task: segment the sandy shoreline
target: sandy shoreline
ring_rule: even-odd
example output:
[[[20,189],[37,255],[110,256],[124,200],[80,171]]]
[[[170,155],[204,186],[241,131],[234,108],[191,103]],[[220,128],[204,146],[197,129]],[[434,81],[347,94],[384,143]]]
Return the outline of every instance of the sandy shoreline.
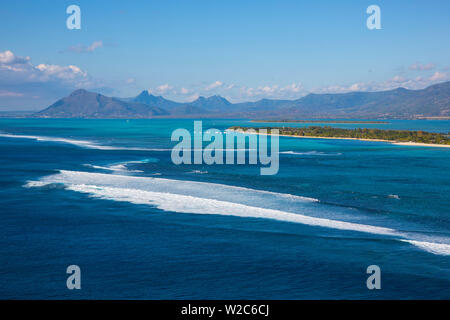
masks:
[[[376,142],[384,142],[396,145],[407,146],[414,146],[433,147],[446,148],[450,148],[450,145],[436,144],[432,144],[412,142],[402,142],[390,140],[376,139],[353,138],[345,137],[329,137],[307,136],[284,135],[283,135],[278,135],[281,137],[305,138],[318,139],[326,139],[349,140],[371,141]],[[256,132],[258,133],[246,133],[248,134],[271,135],[273,134],[268,134],[262,133]],[[231,131],[238,132],[240,131],[229,129],[226,130]]]

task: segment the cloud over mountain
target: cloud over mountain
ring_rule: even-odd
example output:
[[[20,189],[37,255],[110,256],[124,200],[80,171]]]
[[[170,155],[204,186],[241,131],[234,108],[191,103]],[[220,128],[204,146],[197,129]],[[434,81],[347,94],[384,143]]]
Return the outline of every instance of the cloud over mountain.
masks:
[[[30,57],[17,55],[10,50],[0,52],[0,89],[3,93],[0,105],[7,105],[11,103],[13,105],[22,104],[32,108],[45,101],[49,102],[57,96],[64,95],[77,88],[98,88],[102,86],[100,82],[93,79],[86,71],[75,65],[62,65],[41,63],[37,64],[33,64]],[[9,91],[9,94],[4,93]]]
[[[396,118],[409,119],[440,116],[445,117],[450,116],[450,81],[441,83],[419,90],[410,90],[400,87],[392,90],[373,92],[364,92],[358,91],[345,93],[325,94],[309,94],[301,98],[293,100],[287,100],[263,99],[253,102],[232,103],[218,95],[211,96],[207,98],[202,96],[191,102],[179,103],[151,94],[146,90],[142,91],[138,96],[124,99],[112,98],[84,90],[77,90],[67,97],[61,99],[46,109],[35,115],[39,117],[46,117],[69,118],[73,117],[90,118],[142,118],[165,117],[183,117],[194,118],[203,117],[226,118],[310,118]]]
[[[363,81],[346,84],[336,84],[317,87],[306,87],[302,82],[281,83],[264,83],[257,86],[253,86],[220,80],[175,84],[166,82],[162,82],[147,89],[151,94],[164,96],[177,101],[186,102],[191,102],[202,96],[220,95],[235,103],[243,101],[256,101],[262,99],[298,99],[310,93],[341,93],[361,91],[379,91],[390,90],[400,87],[413,90],[421,89],[436,83],[450,80],[450,71],[443,67],[438,68],[432,63],[425,64],[415,63],[406,68],[402,67],[395,76],[383,81]],[[117,96],[124,92],[132,92],[141,88],[140,79],[136,80],[131,73],[122,79],[109,79],[107,84],[102,80],[94,78],[87,71],[75,64],[34,63],[29,56],[16,55],[11,49],[0,52],[0,107],[10,106],[13,110],[15,106],[26,107],[32,109],[49,103],[58,97],[66,95],[76,89],[81,88],[97,91],[104,94],[113,94]],[[92,52],[103,46],[103,41],[95,41],[87,46],[78,46],[75,51]]]

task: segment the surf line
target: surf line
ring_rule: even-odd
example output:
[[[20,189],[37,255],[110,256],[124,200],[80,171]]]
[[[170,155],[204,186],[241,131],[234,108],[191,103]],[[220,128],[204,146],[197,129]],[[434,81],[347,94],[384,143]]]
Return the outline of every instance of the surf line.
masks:
[[[180,142],[172,148],[171,157],[173,163],[177,165],[184,164],[204,164],[208,165],[217,164],[225,164],[229,165],[240,164],[246,164],[246,143],[248,140],[248,164],[257,165],[259,160],[261,175],[274,175],[278,173],[279,167],[279,139],[278,130],[272,130],[270,137],[270,156],[269,154],[267,129],[259,129],[258,132],[254,129],[249,129],[245,131],[231,131],[229,130],[224,133],[217,129],[212,128],[203,132],[202,121],[194,121],[194,128],[193,147],[191,134],[187,129],[179,128],[173,131],[170,140]],[[203,150],[203,142],[211,142],[206,146]],[[224,140],[226,146],[224,151]],[[235,151],[237,154],[235,162]]]

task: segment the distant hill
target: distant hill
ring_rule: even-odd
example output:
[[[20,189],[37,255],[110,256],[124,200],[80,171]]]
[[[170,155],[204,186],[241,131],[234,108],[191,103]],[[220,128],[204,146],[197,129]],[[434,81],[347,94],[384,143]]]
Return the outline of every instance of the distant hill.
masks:
[[[140,94],[133,98],[131,98],[127,99],[131,102],[141,103],[153,106],[163,108],[161,109],[171,110],[183,105],[184,104],[180,103],[169,100],[166,99],[161,96],[157,96],[150,94],[147,90],[143,90]]]
[[[229,101],[222,97],[218,95],[216,95],[206,98],[201,96],[194,101],[187,104],[189,105],[202,108],[208,111],[209,112],[228,112],[227,108],[231,105],[232,105]]]
[[[356,92],[341,94],[310,94],[293,102],[287,109],[291,113],[301,116],[313,114],[322,117],[330,117],[381,118],[415,118],[423,116],[450,116],[450,82],[446,82],[431,86],[421,90],[409,90],[402,88],[398,88],[390,91],[372,92]]]
[[[152,106],[156,106],[164,109],[170,112],[171,115],[187,116],[192,115],[202,115],[214,113],[221,113],[228,112],[226,107],[232,104],[224,98],[216,95],[207,98],[202,96],[191,102],[185,103],[181,103],[168,100],[160,96],[151,95],[146,89],[137,96],[133,98],[124,99],[124,101],[128,101],[142,103]]]
[[[47,108],[35,114],[34,117],[57,118],[151,118],[155,116],[161,116],[170,114],[167,111],[161,108],[141,103],[129,102],[125,102],[116,98],[109,97],[81,89],[75,91],[68,96],[59,100]]]
[[[189,103],[185,103],[182,107],[179,107],[176,111],[177,114],[228,114],[232,111],[229,107],[232,105],[229,101],[222,97],[217,95],[206,98],[201,96],[194,101]]]
[[[70,95],[58,101],[46,109],[35,114],[36,117],[79,118],[146,118],[185,117],[189,118],[214,117],[273,119],[326,118],[358,118],[385,119],[389,118],[408,119],[431,117],[450,117],[450,81],[430,86],[421,90],[410,90],[402,88],[387,91],[373,92],[354,92],[338,94],[310,94],[296,100],[276,100],[264,99],[254,102],[232,103],[220,96],[200,97],[194,101],[185,103],[176,102],[166,99],[161,96],[154,96],[145,91],[132,98],[113,98],[82,90],[75,91]]]

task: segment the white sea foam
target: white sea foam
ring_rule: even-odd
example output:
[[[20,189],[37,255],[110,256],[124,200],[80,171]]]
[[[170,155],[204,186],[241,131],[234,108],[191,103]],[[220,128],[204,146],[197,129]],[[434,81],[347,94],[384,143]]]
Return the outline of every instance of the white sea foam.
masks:
[[[24,186],[24,187],[29,188],[37,187],[41,187],[45,186],[49,184],[48,182],[38,181],[28,181]]]
[[[8,138],[29,139],[40,141],[57,142],[70,144],[85,148],[103,150],[120,150],[143,151],[169,151],[172,149],[162,148],[146,148],[111,146],[102,145],[95,142],[84,140],[80,140],[64,138],[56,137],[41,136],[23,135],[8,134],[0,133],[0,137]]]
[[[205,170],[206,171],[198,170],[193,170],[187,173],[200,174],[206,174],[209,172]]]
[[[220,200],[225,199],[233,199],[233,201],[241,201],[254,203],[259,202],[263,199],[269,201],[272,199],[280,199],[299,202],[318,202],[318,199],[288,194],[228,185],[214,183],[156,178],[148,177],[126,176],[111,174],[107,174],[86,172],[61,170],[59,174],[48,176],[41,179],[42,182],[49,181],[49,183],[62,183],[98,185],[100,182],[102,186],[129,188],[131,186],[136,189],[151,191],[174,193],[185,195],[189,195]]]
[[[157,162],[160,160],[156,158],[146,158],[146,159],[134,161],[128,161],[117,163],[110,164],[105,166],[96,165],[88,164],[84,164],[84,166],[89,167],[95,169],[105,170],[115,172],[144,172],[141,170],[129,170],[127,166],[129,164],[135,164],[146,163]]]
[[[124,164],[117,164],[105,166],[94,165],[88,164],[84,164],[84,166],[89,167],[95,169],[110,171],[115,172],[144,172],[141,170],[128,170],[127,166],[126,168],[126,163],[122,163]]]
[[[111,171],[115,171],[114,169],[109,166],[103,166],[88,164],[83,164],[83,166],[95,169],[97,169]]]
[[[117,150],[140,151],[148,151],[163,152],[170,151],[173,149],[167,148],[152,148],[130,147],[113,146],[103,145],[92,141],[73,139],[57,137],[40,136],[24,135],[19,135],[3,133],[0,133],[0,137],[8,138],[25,139],[30,139],[38,141],[43,141],[63,143],[74,145],[81,147],[90,149],[105,150]],[[246,148],[238,149],[225,149],[219,148],[215,151],[243,151],[256,150],[254,149],[244,149]],[[203,149],[184,149],[184,151],[203,151]]]
[[[439,255],[450,255],[450,244],[440,243],[428,242],[412,240],[403,239],[400,241],[403,241],[409,243],[422,249],[428,252]]]
[[[280,154],[297,155],[317,156],[331,156],[342,155],[342,153],[330,153],[315,151],[311,151],[299,152],[293,151],[289,150],[291,151],[285,151],[279,152]]]
[[[108,187],[101,187],[93,185],[86,185],[68,184],[67,189],[83,193],[87,193],[94,197],[111,200],[130,202],[136,204],[141,204],[152,205],[162,210],[183,213],[223,215],[245,217],[272,219],[282,221],[298,223],[314,226],[324,227],[343,230],[355,231],[394,236],[398,234],[393,229],[359,224],[327,219],[307,216],[283,211],[250,206],[229,202],[168,193],[154,192],[132,189]]]
[[[310,198],[233,186],[191,181],[183,181],[167,179],[146,177],[136,177],[106,174],[61,170],[60,173],[42,178],[39,183],[61,183],[71,190],[90,194],[94,196],[117,201],[125,201],[138,204],[151,204],[162,210],[188,213],[228,215],[245,217],[264,218],[344,230],[348,230],[387,235],[398,235],[393,229],[322,218],[313,217],[285,211],[258,207],[253,205],[234,202],[248,198],[251,193],[259,198],[254,202],[259,203],[268,196],[306,203],[316,200]],[[212,198],[217,195],[223,199],[231,199],[226,201]]]
[[[434,254],[445,255],[450,255],[450,244],[439,243],[443,241],[447,242],[448,238],[442,238],[438,242],[418,241],[417,234],[412,238],[404,231],[398,231],[391,228],[311,216],[267,207],[267,204],[275,199],[282,200],[283,205],[294,204],[296,208],[306,208],[307,203],[311,203],[318,200],[299,196],[233,186],[202,182],[176,180],[160,178],[127,176],[86,172],[61,170],[60,173],[44,177],[39,181],[30,181],[24,186],[29,187],[39,187],[49,184],[62,184],[69,190],[88,194],[94,197],[117,201],[124,201],[136,204],[152,205],[162,210],[183,213],[210,214],[269,219],[303,224],[313,226],[391,236]],[[258,206],[264,202],[264,208]]]

